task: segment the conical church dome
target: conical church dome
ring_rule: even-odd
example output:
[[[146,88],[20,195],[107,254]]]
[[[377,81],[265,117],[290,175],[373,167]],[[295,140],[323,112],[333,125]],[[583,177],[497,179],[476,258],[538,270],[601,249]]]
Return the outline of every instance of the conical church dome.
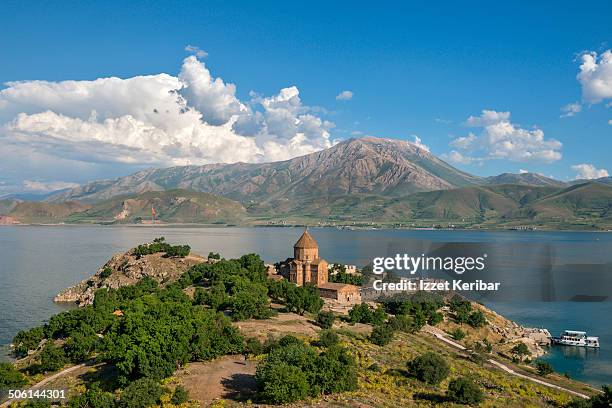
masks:
[[[318,249],[318,245],[316,241],[310,234],[307,229],[304,232],[297,242],[295,243],[294,248],[297,249]]]

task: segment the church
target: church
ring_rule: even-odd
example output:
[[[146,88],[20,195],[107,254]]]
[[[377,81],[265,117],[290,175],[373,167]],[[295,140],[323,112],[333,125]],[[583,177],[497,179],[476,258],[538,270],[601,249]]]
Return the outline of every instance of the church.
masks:
[[[357,303],[361,301],[360,291],[359,287],[348,284],[328,282],[329,274],[328,263],[326,260],[319,257],[319,250],[317,242],[306,229],[298,240],[294,245],[294,257],[288,259],[281,264],[280,273],[287,279],[298,286],[302,286],[309,283],[318,287],[321,297],[335,300],[344,303]]]
[[[289,275],[288,280],[298,286],[302,286],[308,283],[311,283],[317,286],[328,282],[328,264],[326,260],[319,258],[318,249],[318,245],[316,241],[306,229],[302,235],[294,245],[294,257],[289,263]]]

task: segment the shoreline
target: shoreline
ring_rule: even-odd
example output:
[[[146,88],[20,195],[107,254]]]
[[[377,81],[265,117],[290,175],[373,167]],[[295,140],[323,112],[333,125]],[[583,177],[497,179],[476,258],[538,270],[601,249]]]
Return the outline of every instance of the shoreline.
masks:
[[[439,228],[379,227],[363,227],[347,225],[340,225],[336,226],[303,224],[279,225],[251,224],[223,224],[174,223],[152,224],[136,224],[130,223],[122,224],[110,223],[106,224],[102,223],[19,223],[15,224],[0,224],[0,228],[5,227],[94,227],[118,228],[120,227],[141,228],[163,227],[170,228],[302,228],[307,227],[311,228],[365,231],[431,231],[450,232],[454,231],[461,232],[497,232],[520,233],[562,233],[566,232],[577,233],[611,233],[612,230],[601,230],[595,229],[591,230],[581,229],[529,229],[525,230],[506,228]]]

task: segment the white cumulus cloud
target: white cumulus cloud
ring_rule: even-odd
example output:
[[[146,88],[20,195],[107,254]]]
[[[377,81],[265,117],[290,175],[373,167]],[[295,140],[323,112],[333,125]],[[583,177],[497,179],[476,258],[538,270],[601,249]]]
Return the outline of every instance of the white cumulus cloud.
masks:
[[[336,100],[343,101],[351,100],[353,97],[353,92],[348,90],[345,90],[341,92],[336,96]]]
[[[470,116],[465,124],[472,127],[481,128],[480,132],[470,133],[466,136],[459,137],[450,142],[450,146],[455,149],[447,155],[448,159],[457,163],[481,162],[485,160],[491,160],[500,159],[521,162],[535,161],[544,162],[554,162],[562,158],[561,150],[562,144],[557,140],[544,138],[544,132],[539,129],[526,129],[510,122],[510,112],[499,112],[491,110],[483,110],[480,116]]]
[[[161,166],[231,162],[260,162],[286,159],[331,147],[330,132],[334,125],[320,116],[322,110],[302,104],[297,87],[291,86],[280,90],[278,94],[266,97],[253,94],[250,100],[242,101],[237,98],[235,85],[213,76],[205,64],[192,55],[184,59],[180,72],[177,76],[162,74],[125,78],[110,77],[86,81],[19,81],[6,83],[6,88],[0,90],[0,162],[11,163],[11,174],[25,173],[26,161],[8,160],[17,152],[23,155],[43,154],[49,166],[56,160],[80,162],[89,166],[96,163],[113,163],[144,166]],[[8,170],[0,178],[6,183]]]
[[[605,99],[612,98],[612,50],[608,50],[599,55],[595,52],[586,52],[581,55],[581,60],[580,71],[577,75],[577,79],[580,83],[582,87],[582,96],[585,101],[589,103],[598,103]]]
[[[607,169],[597,169],[593,164],[581,163],[583,164],[572,165],[571,169],[576,172],[575,179],[595,179],[603,177],[608,177],[609,175]]]

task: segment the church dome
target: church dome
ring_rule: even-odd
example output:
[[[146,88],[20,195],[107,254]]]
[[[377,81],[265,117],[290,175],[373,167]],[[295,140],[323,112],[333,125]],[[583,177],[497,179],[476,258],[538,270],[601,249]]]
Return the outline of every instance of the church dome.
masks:
[[[297,242],[295,243],[294,248],[305,249],[318,249],[318,245],[316,241],[310,234],[306,229],[304,232]]]

